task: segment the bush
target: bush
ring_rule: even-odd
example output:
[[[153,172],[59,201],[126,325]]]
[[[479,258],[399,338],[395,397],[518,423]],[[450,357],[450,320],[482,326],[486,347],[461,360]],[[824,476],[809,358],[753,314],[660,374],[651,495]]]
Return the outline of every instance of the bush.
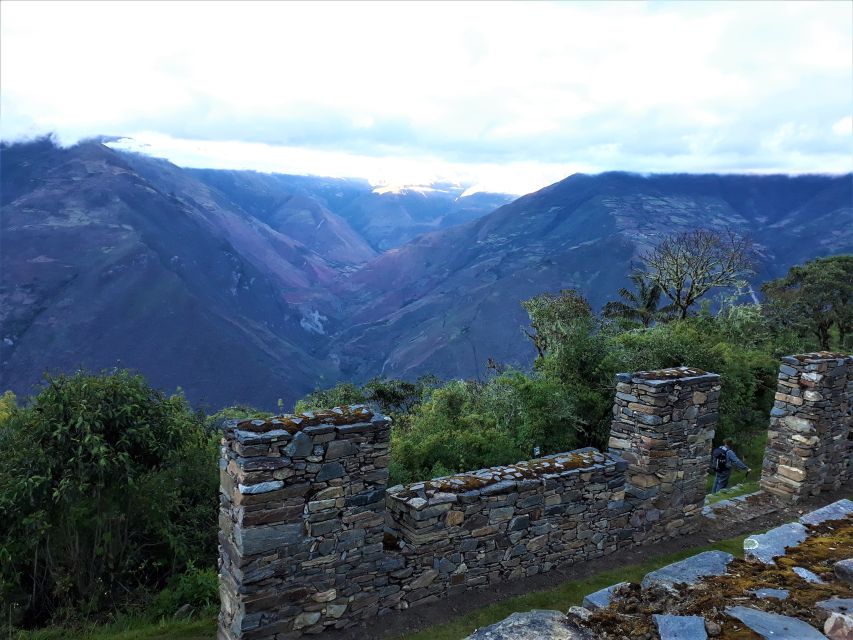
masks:
[[[613,336],[606,360],[602,364],[602,370],[613,376],[618,371],[638,371],[685,365],[697,367],[721,375],[720,417],[714,440],[720,441],[723,437],[744,438],[766,428],[775,389],[775,380],[778,363],[770,345],[765,344],[763,349],[745,347],[728,339],[725,324],[714,317],[701,316],[662,325],[646,330],[631,331]]]
[[[18,603],[22,624],[29,625],[76,616],[90,616],[116,607],[139,591],[163,586],[167,578],[191,565],[210,566],[216,560],[216,439],[205,432],[203,416],[193,413],[182,396],[167,397],[147,385],[142,377],[120,371],[101,375],[83,373],[48,378],[43,389],[25,408],[15,409],[5,423],[5,437],[0,440],[0,511],[5,517],[0,518],[0,601]]]
[[[181,607],[188,605],[196,611],[210,610],[219,604],[218,577],[216,570],[212,568],[200,569],[190,566],[186,571],[174,577],[169,581],[169,585],[154,597],[148,613],[156,618],[172,617]]]
[[[534,447],[538,447],[542,455],[579,447],[583,430],[573,398],[567,388],[555,381],[539,376],[527,376],[517,371],[509,371],[485,383],[469,381],[453,381],[433,391],[429,399],[417,407],[410,416],[408,428],[392,430],[391,483],[426,479],[455,472],[511,463],[533,457]]]

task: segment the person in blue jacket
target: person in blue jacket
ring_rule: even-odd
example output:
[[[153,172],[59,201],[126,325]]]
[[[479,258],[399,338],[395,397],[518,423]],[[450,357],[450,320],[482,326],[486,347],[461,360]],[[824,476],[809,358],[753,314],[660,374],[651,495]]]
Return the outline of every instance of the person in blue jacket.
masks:
[[[725,439],[722,446],[715,449],[712,453],[712,468],[716,475],[712,492],[715,493],[727,487],[728,485],[732,467],[744,470],[748,473],[752,470],[740,460],[733,449],[733,441],[730,439]]]

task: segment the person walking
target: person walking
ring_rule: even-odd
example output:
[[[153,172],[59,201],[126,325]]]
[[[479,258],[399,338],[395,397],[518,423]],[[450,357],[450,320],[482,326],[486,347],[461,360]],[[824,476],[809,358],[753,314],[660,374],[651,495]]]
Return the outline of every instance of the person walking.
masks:
[[[733,449],[733,441],[727,438],[723,441],[723,445],[714,449],[712,453],[712,468],[715,473],[715,481],[713,486],[712,493],[716,493],[728,486],[731,470],[733,466],[748,473],[752,470],[740,460]]]

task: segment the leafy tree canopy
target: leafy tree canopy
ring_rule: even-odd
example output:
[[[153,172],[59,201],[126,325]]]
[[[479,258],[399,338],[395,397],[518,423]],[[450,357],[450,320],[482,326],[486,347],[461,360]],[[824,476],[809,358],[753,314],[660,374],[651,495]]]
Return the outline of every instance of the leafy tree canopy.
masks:
[[[848,337],[853,329],[853,255],[840,255],[816,259],[791,268],[785,277],[765,283],[761,288],[767,299],[766,309],[768,314],[779,326],[792,328],[804,334],[811,334],[816,338],[821,349],[829,351],[833,326],[837,330],[839,347],[846,348]]]

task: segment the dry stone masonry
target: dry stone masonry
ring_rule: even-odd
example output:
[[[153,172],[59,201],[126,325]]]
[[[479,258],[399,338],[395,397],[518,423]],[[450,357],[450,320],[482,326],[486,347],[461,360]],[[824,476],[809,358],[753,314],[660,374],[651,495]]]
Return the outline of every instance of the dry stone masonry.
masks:
[[[285,640],[359,624],[375,616],[429,602],[611,553],[617,549],[692,532],[699,526],[720,393],[719,375],[683,367],[619,376],[608,453],[585,449],[386,489],[391,421],[360,406],[261,420],[232,421],[225,430],[221,458],[220,563],[221,607],[218,640]],[[809,354],[786,359],[779,381],[788,391],[774,411],[774,425],[789,415],[809,423],[814,442],[791,444],[781,433],[773,435],[764,473],[776,474],[780,465],[804,471],[803,492],[834,486],[835,477],[848,473],[849,421],[845,403],[850,391],[851,358]]]
[[[817,352],[785,357],[779,368],[778,387],[771,416],[761,482],[762,489],[795,502],[807,496],[837,489],[852,475],[851,458],[853,447],[851,429],[850,398],[853,391],[853,356],[827,352]]]
[[[387,476],[390,422],[360,406],[319,413],[231,423],[226,429],[221,459],[220,562],[221,609],[218,632],[219,639],[288,638],[357,620],[376,615],[383,585],[379,568],[383,558],[384,499]]]
[[[614,552],[622,540],[628,518],[624,502],[624,461],[590,448],[502,467],[498,467],[389,489],[388,501],[390,533],[397,538],[401,562],[406,565],[405,576],[391,578],[401,586],[400,601],[407,606],[459,594],[466,590],[548,571],[553,566]]]
[[[651,541],[695,531],[700,524],[713,437],[718,417],[720,379],[718,375],[687,367],[618,375],[609,449],[627,461],[627,499],[633,508],[630,522],[635,542]]]

